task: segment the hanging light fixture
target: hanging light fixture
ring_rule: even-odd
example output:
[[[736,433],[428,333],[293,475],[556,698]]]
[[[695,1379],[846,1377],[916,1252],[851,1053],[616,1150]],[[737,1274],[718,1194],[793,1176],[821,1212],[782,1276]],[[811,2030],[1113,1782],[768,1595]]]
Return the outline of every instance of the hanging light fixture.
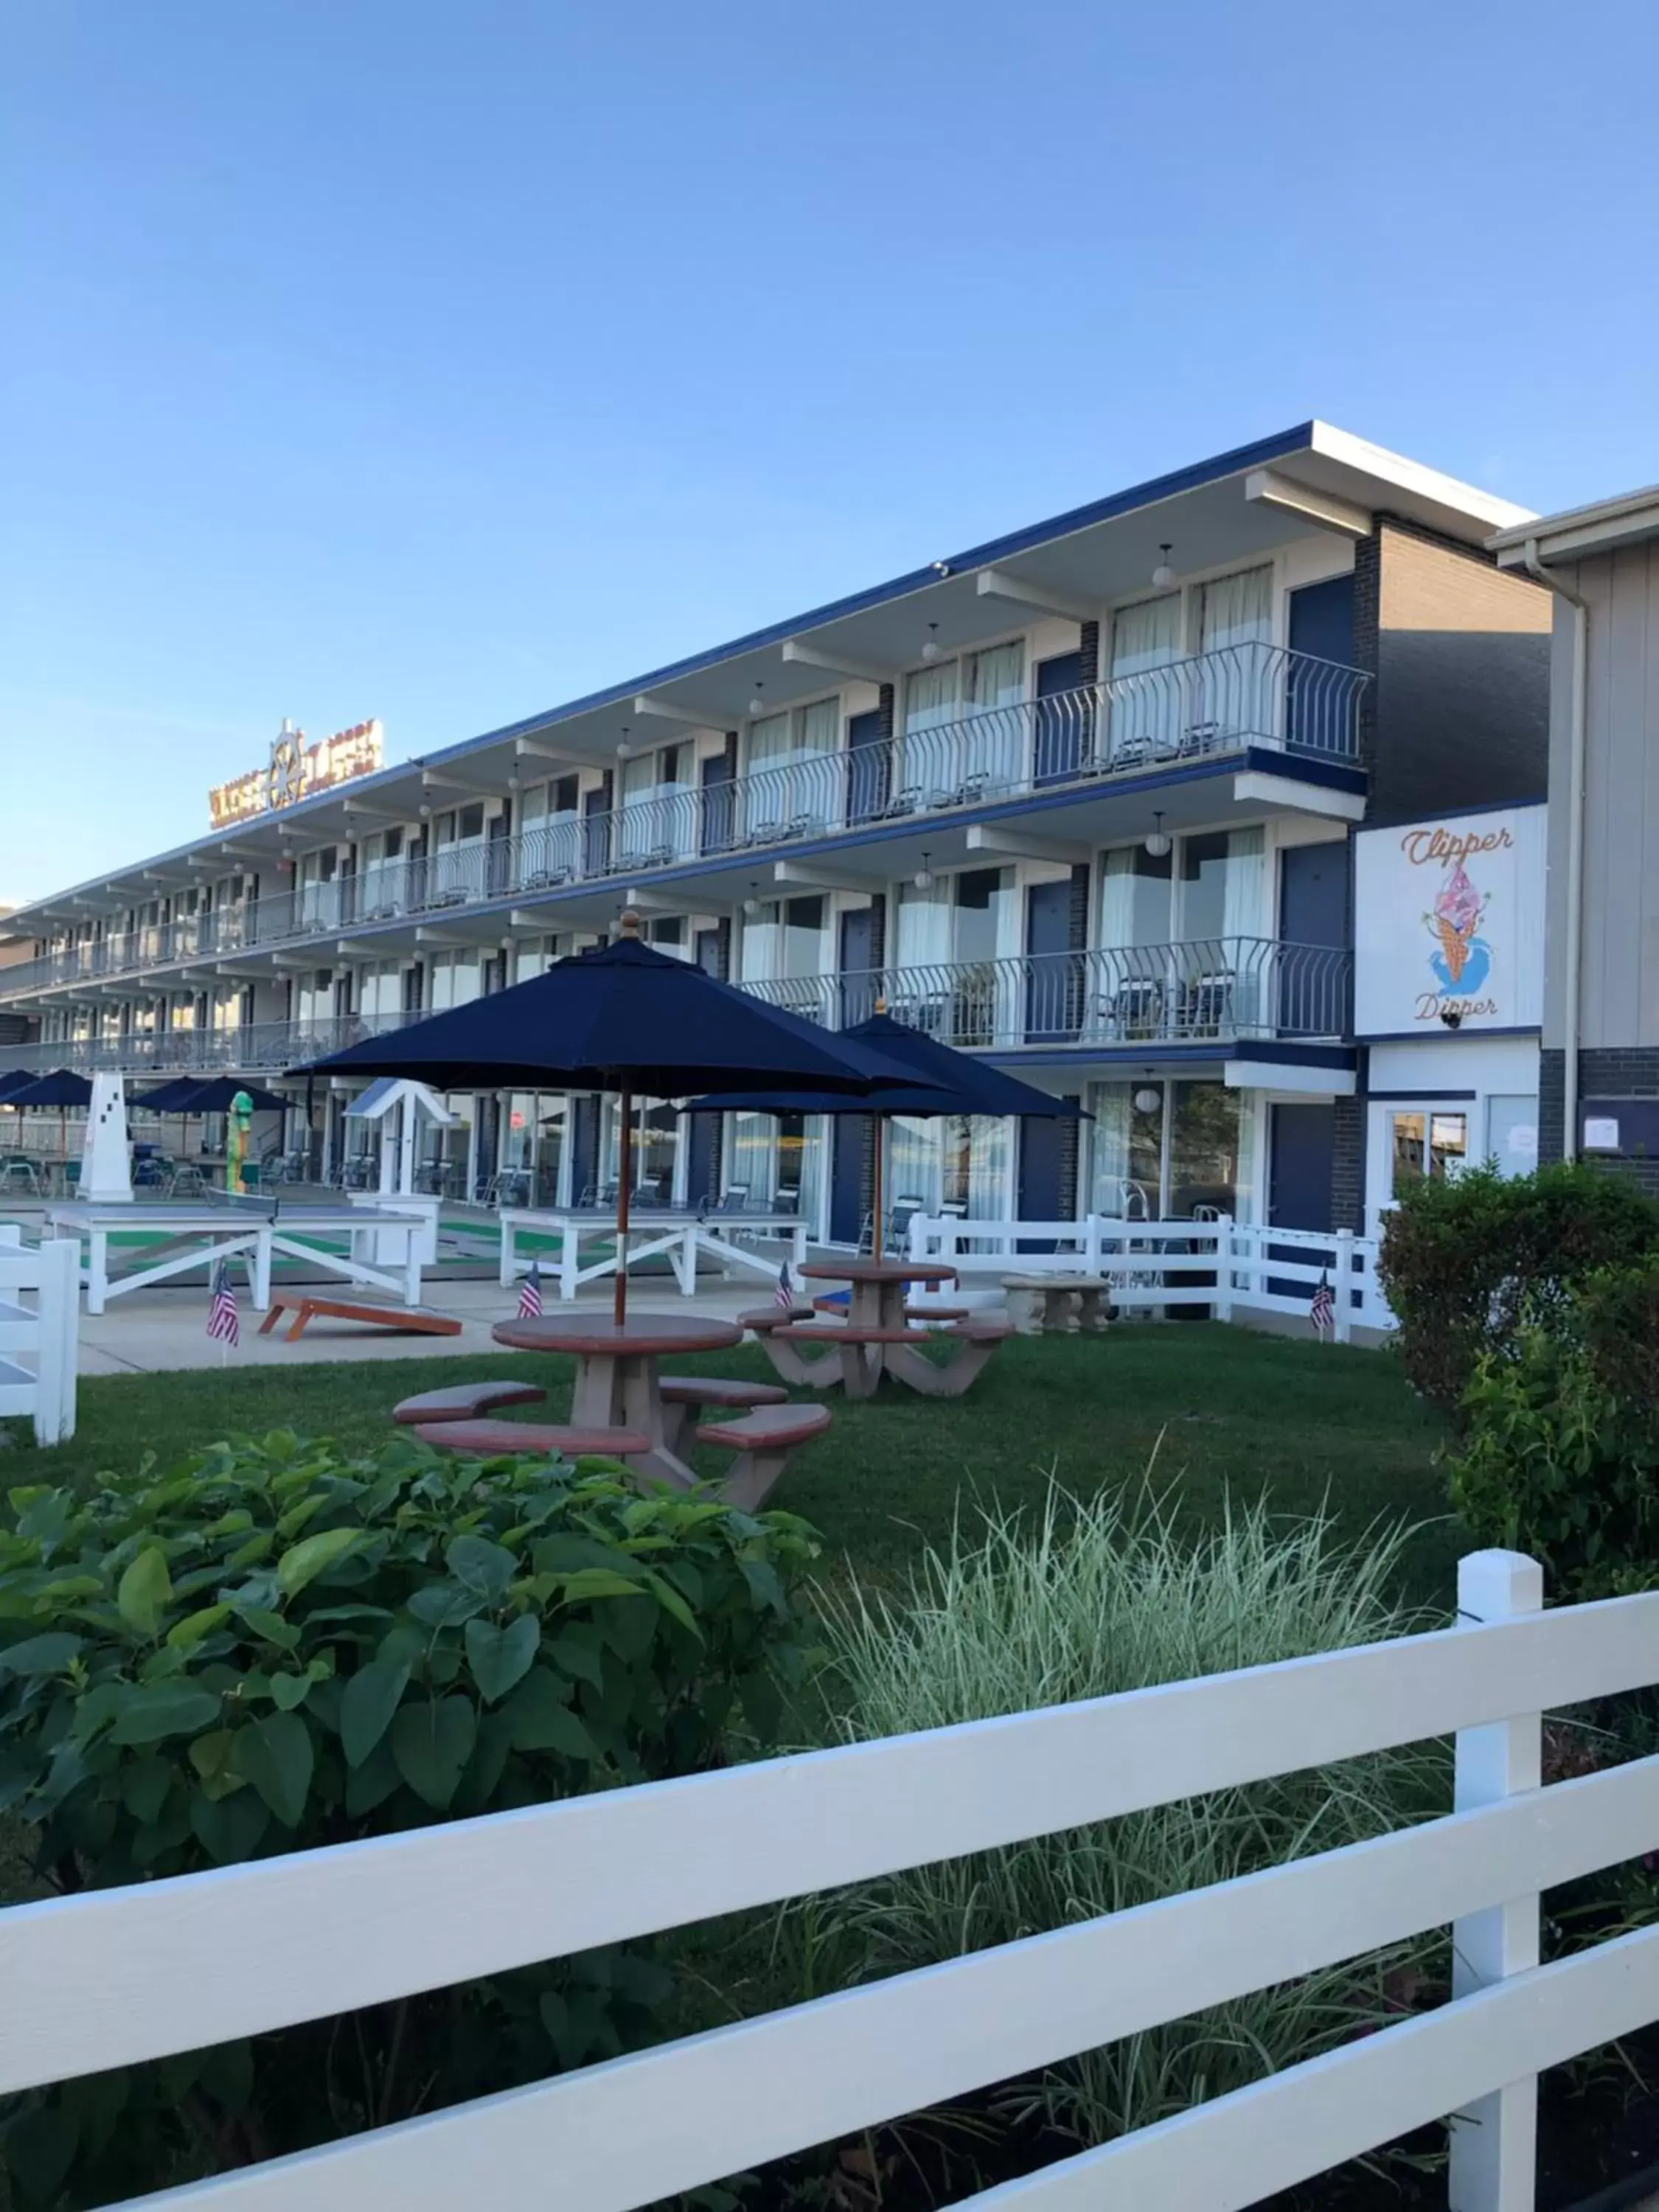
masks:
[[[1172,848],[1172,837],[1162,830],[1163,811],[1154,811],[1154,830],[1144,839],[1144,850],[1152,857],[1160,859],[1169,854]]]
[[[1133,1103],[1136,1111],[1143,1115],[1150,1115],[1162,1108],[1163,1094],[1159,1089],[1147,1085],[1137,1089],[1133,1093]]]
[[[928,626],[930,635],[921,649],[922,659],[930,664],[937,661],[940,658],[941,648],[937,641],[936,634],[938,627],[937,621],[932,621]]]
[[[742,901],[742,910],[745,916],[752,917],[761,911],[761,902],[757,895],[757,884],[751,882],[750,891]]]
[[[1170,563],[1169,556],[1172,548],[1169,542],[1160,544],[1161,557],[1152,575],[1152,584],[1159,588],[1166,588],[1175,581],[1175,573]]]
[[[754,693],[748,704],[748,713],[750,718],[758,718],[766,712],[766,703],[763,698],[763,682],[757,678]]]
[[[626,762],[630,757],[631,748],[628,741],[629,736],[629,726],[623,726],[622,735],[616,747],[616,757],[619,762]]]
[[[928,851],[924,848],[921,857],[922,865],[912,878],[916,890],[926,891],[933,887],[935,878],[928,865]]]

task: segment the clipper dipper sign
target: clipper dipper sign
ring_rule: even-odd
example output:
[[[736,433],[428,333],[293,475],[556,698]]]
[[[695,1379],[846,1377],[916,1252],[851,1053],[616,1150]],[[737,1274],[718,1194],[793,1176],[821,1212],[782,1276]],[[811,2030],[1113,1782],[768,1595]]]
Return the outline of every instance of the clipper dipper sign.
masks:
[[[1537,805],[1362,832],[1355,839],[1355,1032],[1361,1036],[1434,1034],[1449,1026],[1461,1030],[1534,1028],[1542,1018],[1545,809]]]

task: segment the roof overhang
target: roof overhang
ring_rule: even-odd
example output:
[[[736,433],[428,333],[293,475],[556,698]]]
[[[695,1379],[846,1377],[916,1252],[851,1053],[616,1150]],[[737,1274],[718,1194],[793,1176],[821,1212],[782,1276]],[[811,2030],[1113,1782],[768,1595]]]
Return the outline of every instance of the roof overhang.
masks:
[[[1651,487],[1549,516],[1533,518],[1497,532],[1487,542],[1501,568],[1525,568],[1530,550],[1544,566],[1613,553],[1625,546],[1659,538],[1659,487]]]
[[[490,732],[361,778],[276,813],[256,816],[134,866],[121,878],[137,896],[143,871],[185,870],[197,855],[216,850],[246,865],[369,832],[373,817],[414,819],[537,779],[537,763],[608,767],[623,747],[741,727],[758,692],[770,710],[823,696],[836,681],[891,682],[921,664],[925,643],[951,653],[1002,636],[1042,611],[1073,619],[1150,588],[1164,543],[1178,577],[1267,558],[1279,548],[1316,530],[1352,541],[1382,513],[1418,523],[1474,547],[1530,520],[1528,511],[1316,419],[922,566],[869,589]],[[8,918],[0,928],[27,934],[74,893],[59,893]],[[110,896],[116,878],[84,887]]]

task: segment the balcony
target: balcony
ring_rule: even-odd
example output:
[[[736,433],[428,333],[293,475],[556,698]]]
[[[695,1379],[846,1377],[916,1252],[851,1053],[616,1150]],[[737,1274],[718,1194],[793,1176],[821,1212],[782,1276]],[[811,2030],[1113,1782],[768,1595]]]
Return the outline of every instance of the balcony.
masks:
[[[793,760],[696,789],[674,787],[599,814],[563,817],[516,836],[483,840],[372,866],[359,872],[0,969],[0,998],[142,972],[382,923],[762,855],[784,854],[792,845],[863,836],[878,826],[929,820],[1039,793],[1092,791],[1137,775],[1262,750],[1296,759],[1357,767],[1363,672],[1277,647],[1253,643],[1222,649],[1130,677],[998,708],[869,744]]]
[[[769,1002],[834,1028],[869,1018],[880,1003],[892,1016],[957,1048],[983,1049],[1163,1048],[1271,1040],[1337,1041],[1346,1032],[1352,954],[1345,950],[1231,936],[1143,947],[1088,950],[967,963],[900,966],[837,976],[755,983],[744,987]]]
[[[987,961],[896,966],[838,975],[749,983],[740,987],[767,1001],[834,1029],[850,1026],[884,1007],[896,1018],[957,1048],[1003,1050],[1217,1046],[1264,1040],[1336,1041],[1346,1034],[1352,956],[1348,951],[1255,938],[1231,937],[1133,948],[1095,949]],[[221,1073],[276,1073],[427,1017],[417,1011],[380,1016],[345,1016],[216,1030],[182,1030],[0,1048],[0,1073],[17,1066],[122,1071],[139,1078]]]

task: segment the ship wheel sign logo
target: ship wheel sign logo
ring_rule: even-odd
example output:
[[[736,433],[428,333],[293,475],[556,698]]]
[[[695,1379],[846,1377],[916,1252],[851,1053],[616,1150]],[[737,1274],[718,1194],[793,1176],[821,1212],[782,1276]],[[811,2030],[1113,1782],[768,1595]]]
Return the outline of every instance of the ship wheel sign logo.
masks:
[[[298,801],[304,795],[307,767],[302,734],[286,725],[272,745],[268,775],[268,804],[273,808],[281,808]]]

